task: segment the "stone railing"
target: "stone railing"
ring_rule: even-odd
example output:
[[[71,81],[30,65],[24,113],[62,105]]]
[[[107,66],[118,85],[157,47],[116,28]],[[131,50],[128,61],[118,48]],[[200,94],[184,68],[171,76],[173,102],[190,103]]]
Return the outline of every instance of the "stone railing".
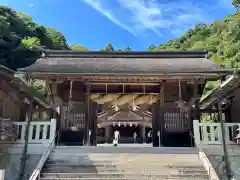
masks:
[[[197,120],[194,120],[193,125],[194,131],[194,135],[195,141],[199,144],[222,144],[222,138],[221,127],[220,123],[201,123]],[[228,144],[236,144],[236,137],[237,137],[239,132],[236,130],[240,127],[240,123],[225,123],[225,127],[226,141]]]
[[[51,119],[51,121],[34,121],[30,123],[29,136],[29,143],[50,143],[55,136],[56,130],[56,119]],[[25,140],[25,136],[26,122],[13,122],[14,127],[16,136],[16,142],[21,143],[23,143]]]

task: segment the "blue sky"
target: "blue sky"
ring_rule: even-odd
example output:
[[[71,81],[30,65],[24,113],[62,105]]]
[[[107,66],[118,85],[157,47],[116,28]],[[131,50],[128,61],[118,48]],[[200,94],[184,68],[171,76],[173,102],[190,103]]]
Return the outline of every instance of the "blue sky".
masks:
[[[158,45],[179,36],[197,23],[210,23],[214,20],[221,19],[228,14],[234,12],[234,10],[231,4],[231,0],[143,0],[0,0],[0,5],[6,5],[33,17],[34,21],[40,24],[57,29],[65,36],[69,44],[80,44],[86,46],[92,50],[98,50],[105,47],[108,43],[112,43],[115,48],[123,48],[128,46],[136,50],[145,50],[151,44]]]

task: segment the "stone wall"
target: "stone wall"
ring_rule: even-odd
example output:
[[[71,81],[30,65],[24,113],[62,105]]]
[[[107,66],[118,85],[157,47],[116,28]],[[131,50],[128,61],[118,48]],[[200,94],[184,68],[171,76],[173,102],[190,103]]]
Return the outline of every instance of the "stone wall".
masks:
[[[4,153],[0,154],[0,169],[6,169],[5,180],[16,180],[19,174],[19,169],[21,162],[20,163],[21,154],[11,154]],[[28,179],[31,175],[33,171],[37,165],[41,156],[40,154],[29,154],[27,159],[26,170],[24,176],[24,180],[28,180]]]
[[[227,179],[225,171],[224,161],[223,156],[215,155],[208,155],[208,158],[216,172],[221,180],[223,180]],[[230,155],[229,158],[230,165],[231,167],[232,175],[234,175],[235,180],[240,180],[240,156],[234,156]]]

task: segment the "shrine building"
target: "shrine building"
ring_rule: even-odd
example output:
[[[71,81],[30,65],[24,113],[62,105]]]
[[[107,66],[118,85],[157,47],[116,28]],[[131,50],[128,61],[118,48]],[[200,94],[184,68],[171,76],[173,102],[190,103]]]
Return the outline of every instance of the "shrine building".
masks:
[[[97,143],[111,143],[113,134],[117,128],[120,132],[120,143],[131,143],[134,131],[137,133],[137,142],[141,143],[146,141],[147,133],[151,130],[153,144],[154,148],[160,144],[164,146],[191,146],[190,132],[193,130],[193,119],[200,119],[199,101],[203,93],[204,88],[207,81],[224,80],[226,76],[233,73],[233,69],[227,69],[223,68],[206,58],[207,52],[203,51],[173,51],[151,52],[112,52],[96,51],[80,52],[68,50],[66,51],[49,51],[44,52],[36,62],[30,66],[19,70],[26,73],[31,78],[46,80],[48,86],[51,91],[52,105],[59,110],[59,118],[57,122],[57,128],[60,133],[60,141],[86,145],[97,145]]]

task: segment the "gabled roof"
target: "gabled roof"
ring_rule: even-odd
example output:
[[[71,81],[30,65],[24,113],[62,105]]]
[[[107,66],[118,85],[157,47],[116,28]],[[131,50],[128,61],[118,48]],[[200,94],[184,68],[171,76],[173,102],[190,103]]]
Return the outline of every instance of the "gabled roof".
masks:
[[[139,52],[135,51],[129,52],[116,52],[94,51],[83,52],[75,51],[67,50],[69,51],[46,51],[43,56],[39,59],[32,65],[28,67],[20,69],[18,70],[30,73],[51,74],[73,74],[96,75],[110,75],[112,74],[117,75],[121,74],[144,75],[161,75],[169,73],[221,73],[232,72],[232,70],[222,68],[218,65],[214,63],[210,60],[205,57],[207,52],[201,51],[173,51],[151,52]]]
[[[240,83],[240,79],[238,74],[233,74],[225,81],[219,86],[216,88],[209,94],[201,99],[200,104],[200,109],[205,109],[213,106],[216,102],[225,98],[236,89],[239,88]]]

